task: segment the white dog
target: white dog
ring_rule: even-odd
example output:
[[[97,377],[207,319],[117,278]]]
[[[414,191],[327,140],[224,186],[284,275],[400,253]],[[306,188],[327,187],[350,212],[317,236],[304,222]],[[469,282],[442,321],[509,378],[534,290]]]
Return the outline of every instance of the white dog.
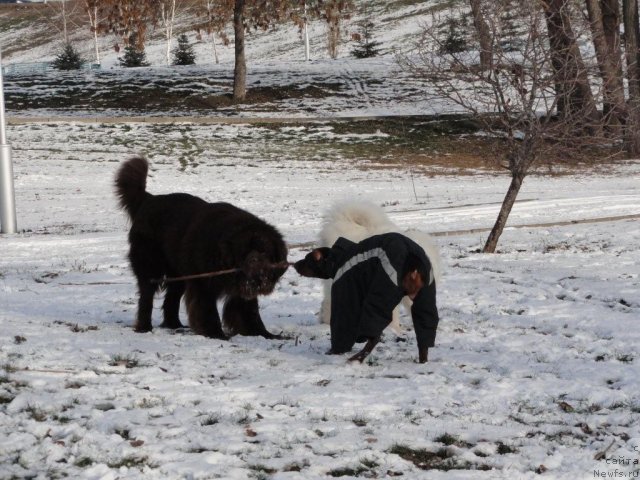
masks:
[[[358,242],[374,235],[391,232],[397,232],[402,233],[421,246],[424,250],[432,265],[436,285],[439,281],[441,273],[441,262],[438,248],[430,235],[424,232],[412,229],[403,232],[399,227],[392,222],[382,208],[369,201],[343,201],[335,204],[325,213],[321,230],[319,236],[320,247],[331,247],[340,236],[354,242]],[[320,316],[323,323],[329,324],[331,308],[331,279],[324,282],[324,296],[321,307]],[[402,333],[399,321],[399,309],[395,308],[390,326],[397,335]],[[402,301],[406,309],[410,308],[411,302],[406,296]]]

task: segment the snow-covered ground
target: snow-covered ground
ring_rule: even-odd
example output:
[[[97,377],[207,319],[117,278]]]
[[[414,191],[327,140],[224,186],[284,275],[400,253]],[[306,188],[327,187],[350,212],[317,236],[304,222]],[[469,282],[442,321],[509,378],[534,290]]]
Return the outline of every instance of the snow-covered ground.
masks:
[[[259,478],[290,479],[350,478],[507,479],[640,478],[640,225],[640,160],[528,176],[495,256],[478,253],[496,215],[510,178],[487,170],[457,174],[454,168],[420,166],[393,156],[384,132],[358,134],[330,123],[273,124],[178,124],[79,122],[95,115],[126,115],[132,113],[89,108],[81,111],[10,110],[8,137],[13,149],[19,235],[0,235],[0,479],[24,478],[149,479]],[[329,328],[316,322],[322,293],[321,283],[286,272],[274,294],[262,300],[263,317],[269,329],[292,337],[284,342],[238,336],[227,342],[159,329],[140,335],[131,329],[136,307],[136,289],[127,261],[127,223],[113,196],[112,180],[119,163],[136,152],[148,156],[153,164],[148,184],[151,193],[187,191],[212,201],[230,201],[263,217],[281,229],[290,246],[290,260],[301,258],[315,240],[322,212],[338,199],[363,198],[379,203],[399,225],[436,233],[445,268],[438,298],[442,321],[429,363],[420,366],[410,319],[404,315],[405,342],[389,332],[364,365],[347,364],[345,356],[326,356]],[[249,87],[338,84],[335,94],[229,108],[217,116],[274,117],[423,114],[443,112],[443,106],[422,100],[423,86],[398,70],[392,52],[410,47],[430,9],[443,3],[437,2],[376,2],[377,39],[384,43],[385,56],[363,62],[350,59],[345,45],[338,61],[326,60],[324,26],[316,21],[311,28],[313,62],[304,62],[300,34],[292,27],[248,38]],[[212,63],[210,44],[197,43],[198,67],[161,70],[163,45],[157,38],[148,44],[147,56],[155,68],[119,70],[111,39],[102,39],[103,72],[85,74],[97,84],[113,77],[124,86],[154,78],[168,83],[189,72],[219,80],[220,90],[229,91],[234,46],[219,47],[221,64]],[[7,94],[24,91],[39,95],[70,95],[62,76],[58,86],[42,89],[26,80],[7,79]],[[12,51],[8,63],[52,60],[58,43]],[[48,28],[20,25],[3,31],[3,45],[15,45]],[[78,123],[17,123],[14,116],[75,115]],[[74,32],[85,54],[92,50],[87,32]],[[192,111],[154,113],[186,116]]]
[[[164,126],[145,124],[111,125],[11,125],[20,235],[0,236],[0,478],[178,479],[183,478],[327,478],[332,477],[461,479],[594,478],[604,475],[640,476],[640,379],[638,368],[640,337],[640,225],[635,215],[640,215],[640,162],[621,163],[604,170],[527,178],[509,225],[548,224],[608,217],[609,221],[505,230],[497,255],[477,254],[487,233],[444,234],[492,226],[509,177],[495,174],[455,175],[397,165],[384,167],[346,158],[330,150],[302,153],[299,145],[310,138],[352,143],[376,141],[367,137],[345,136],[321,126],[267,128],[246,125]],[[437,233],[445,270],[438,300],[442,320],[429,364],[416,364],[417,348],[411,330],[401,342],[390,332],[365,365],[347,365],[345,356],[327,356],[328,328],[316,322],[322,291],[320,283],[287,271],[274,294],[262,301],[263,318],[269,329],[292,337],[284,342],[238,336],[227,342],[157,329],[145,335],[132,332],[137,292],[126,259],[126,220],[112,196],[112,179],[119,162],[135,152],[148,155],[153,165],[147,188],[152,192],[188,191],[210,200],[228,200],[267,219],[282,231],[290,245],[290,260],[301,258],[315,238],[321,214],[334,200],[353,197],[375,200],[401,225]]]

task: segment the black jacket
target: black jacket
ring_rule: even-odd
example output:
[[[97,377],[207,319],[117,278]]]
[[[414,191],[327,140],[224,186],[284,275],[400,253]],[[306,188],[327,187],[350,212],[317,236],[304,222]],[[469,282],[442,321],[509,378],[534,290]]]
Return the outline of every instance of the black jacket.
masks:
[[[398,305],[405,294],[402,285],[405,263],[410,253],[419,258],[429,275],[425,284],[414,300],[411,312],[419,349],[434,346],[437,327],[439,320],[436,304],[436,291],[431,264],[423,249],[409,238],[399,233],[387,233],[368,238],[356,244],[341,237],[336,241],[322,265],[326,277],[334,279],[331,292],[331,344],[333,353],[343,353],[349,351],[357,341],[361,341],[366,337],[378,337],[391,321],[393,309]]]

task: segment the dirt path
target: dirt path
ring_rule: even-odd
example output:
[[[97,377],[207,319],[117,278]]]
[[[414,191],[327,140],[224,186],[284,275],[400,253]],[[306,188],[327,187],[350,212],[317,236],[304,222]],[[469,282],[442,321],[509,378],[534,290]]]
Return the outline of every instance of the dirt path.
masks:
[[[582,224],[588,224],[621,221],[640,218],[640,214],[631,214],[629,215],[599,217],[588,219],[573,220],[544,223],[537,223],[513,225],[507,225],[505,229],[541,228]],[[492,228],[475,228],[473,229],[460,230],[454,231],[430,232],[430,235],[435,236],[451,236],[472,234],[476,233],[489,232]]]
[[[346,122],[375,120],[389,118],[389,116],[317,117],[245,117],[179,116],[63,116],[39,116],[29,117],[11,116],[6,119],[10,125],[60,123],[84,123],[89,124],[94,123],[117,124],[136,123],[159,124],[199,124],[203,125],[216,124],[260,124],[269,123],[278,124],[299,123],[332,122],[340,121]]]
[[[514,229],[537,228],[564,226],[582,224],[590,224],[621,221],[633,219],[640,219],[640,214],[632,214],[628,215],[599,217],[588,219],[573,220],[544,223],[537,223],[513,225],[508,225],[504,230]],[[429,234],[435,237],[442,237],[466,235],[489,232],[491,228],[484,227],[478,228],[460,230],[429,232]],[[315,242],[299,242],[301,243],[288,244],[289,248],[309,248],[315,246]]]

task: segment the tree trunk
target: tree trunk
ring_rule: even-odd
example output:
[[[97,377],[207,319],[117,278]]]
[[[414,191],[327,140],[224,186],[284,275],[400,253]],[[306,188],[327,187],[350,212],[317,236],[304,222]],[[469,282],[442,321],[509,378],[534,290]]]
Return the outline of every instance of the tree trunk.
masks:
[[[90,2],[86,1],[86,6],[88,17],[89,15],[90,26],[93,32],[93,39],[95,58],[95,63],[100,64],[100,57],[98,37],[98,32],[99,24],[98,17],[99,11],[97,5],[91,5]]]
[[[63,28],[63,32],[65,45],[69,44],[69,40],[67,24],[66,3],[66,1],[62,1],[62,10]]]
[[[524,179],[524,175],[519,173],[512,173],[512,179],[495,223],[488,237],[483,249],[483,253],[495,253],[498,241],[506,225],[507,220],[515,202],[523,181]]]
[[[235,63],[234,76],[233,99],[238,102],[246,100],[246,78],[247,72],[246,68],[245,45],[244,9],[245,0],[235,0],[233,21],[234,25],[235,45]]]
[[[331,58],[335,60],[338,56],[338,49],[340,41],[340,17],[339,12],[336,6],[331,6],[327,12],[327,17],[328,35],[327,39],[328,43],[328,51]]]
[[[211,33],[209,36],[209,38],[211,42],[214,58],[216,64],[219,64],[219,59],[216,46],[215,39],[215,34]]]
[[[619,0],[600,0],[600,6],[602,14],[603,30],[608,49],[614,61],[615,66],[617,70],[617,76],[622,79],[621,45],[620,32],[620,4]]]
[[[542,0],[547,26],[556,86],[556,92],[558,96],[558,111],[563,117],[576,116],[577,124],[581,120],[587,125],[593,125],[597,117],[597,111],[585,66],[571,26],[569,11],[570,0]]]
[[[607,40],[604,27],[604,18],[601,6],[601,0],[586,0],[586,3],[594,46],[600,73],[603,83],[603,112],[610,127],[620,130],[614,126],[624,124],[625,100],[622,78],[620,68],[620,55],[618,49],[617,60],[615,55],[615,51]]]
[[[623,0],[623,17],[625,36],[625,54],[627,65],[627,70],[629,89],[629,112],[627,125],[626,140],[627,150],[629,154],[635,155],[640,154],[640,66],[638,49],[639,45],[638,5],[637,0]]]
[[[173,34],[173,27],[175,18],[176,0],[169,0],[171,1],[161,3],[161,17],[164,25],[165,33],[166,45],[165,54],[166,64],[169,65],[171,64],[171,46]],[[169,4],[169,8],[167,8],[167,3]]]
[[[470,0],[470,4],[473,18],[474,26],[476,30],[478,37],[480,49],[480,65],[482,70],[490,70],[492,67],[493,60],[491,39],[492,37],[490,29],[484,17],[481,7],[481,0]]]

